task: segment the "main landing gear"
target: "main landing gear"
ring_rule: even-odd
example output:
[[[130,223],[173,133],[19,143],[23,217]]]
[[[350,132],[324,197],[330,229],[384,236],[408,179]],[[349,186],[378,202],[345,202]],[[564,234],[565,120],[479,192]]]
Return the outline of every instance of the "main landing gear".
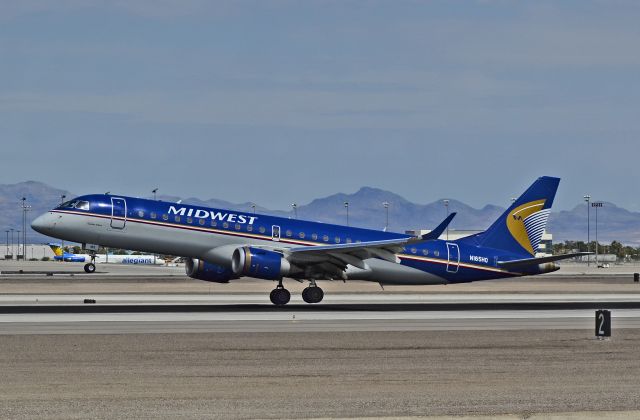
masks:
[[[270,299],[272,303],[278,306],[286,305],[290,300],[291,295],[289,291],[285,289],[282,283],[282,279],[280,279],[277,287],[271,291],[270,295]]]
[[[309,286],[303,290],[302,295],[303,300],[307,303],[317,303],[321,302],[324,296],[324,293],[322,289],[316,285],[315,281],[311,281]],[[285,289],[282,283],[282,278],[279,282],[277,287],[270,292],[270,299],[272,303],[278,306],[286,305],[290,300],[291,295],[289,291]]]
[[[95,255],[93,252],[91,255],[91,259],[90,263],[85,264],[84,267],[84,271],[87,273],[94,273],[96,269],[95,262]]]
[[[324,292],[321,288],[317,286],[314,280],[312,280],[309,287],[305,288],[302,293],[303,300],[307,303],[317,303],[321,302],[324,296]]]

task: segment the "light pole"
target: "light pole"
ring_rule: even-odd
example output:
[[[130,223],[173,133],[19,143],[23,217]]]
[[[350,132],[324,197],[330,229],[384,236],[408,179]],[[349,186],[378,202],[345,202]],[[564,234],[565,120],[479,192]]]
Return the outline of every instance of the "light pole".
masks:
[[[23,208],[23,228],[22,249],[22,254],[23,260],[26,260],[27,254],[26,246],[27,244],[27,212],[30,211],[31,206],[25,205]]]
[[[20,236],[19,234],[18,243],[18,259],[22,253],[23,259],[24,259],[26,241],[24,239],[26,228],[25,229],[26,213],[26,206],[25,201],[26,203],[26,197],[22,197],[21,199],[22,205],[21,203],[22,213],[22,231],[23,235],[22,246],[22,251],[21,253],[20,246]]]
[[[590,200],[591,196],[589,195],[584,195],[584,200],[586,201],[587,205],[587,252],[591,251],[590,250]],[[587,258],[588,266],[590,266],[590,258],[587,254]]]
[[[450,216],[449,215],[449,204],[450,200],[446,199],[443,200],[443,201],[446,211],[446,217]],[[449,238],[449,234],[448,236],[449,230],[448,226],[447,224],[446,233],[446,237],[447,241]]]
[[[598,267],[598,254],[599,250],[598,235],[598,208],[603,207],[603,202],[593,202],[592,201],[591,206],[595,208],[595,230],[596,252],[596,257],[595,259],[596,263],[596,267]]]
[[[10,255],[9,254],[9,230],[6,230],[6,249],[5,258],[6,260],[6,256]]]
[[[17,250],[16,259],[19,260],[20,256],[20,235],[21,231],[19,230],[17,230],[17,237],[18,241],[17,246]]]
[[[253,214],[255,214],[256,204],[254,203],[255,204],[251,204],[251,206]]]
[[[386,215],[385,222],[385,227],[384,232],[388,231],[389,217],[389,207],[390,203],[386,201],[381,204],[384,206]]]
[[[11,258],[13,261],[14,249],[14,229],[12,228],[10,229],[11,233]]]
[[[152,190],[153,196],[154,201],[156,201],[158,188],[156,188]]]
[[[344,206],[346,210],[346,225],[349,226],[349,203],[350,202],[346,201],[344,202]]]
[[[61,243],[61,249],[64,256],[64,241],[62,238]],[[62,194],[61,197],[61,205],[63,204],[65,199],[66,199],[66,195]],[[64,257],[63,256],[62,261],[64,261]]]
[[[22,225],[23,223],[22,230],[23,235],[22,242],[22,256],[23,260],[26,260],[26,253],[27,231],[27,212],[31,210],[31,206],[26,205],[26,197],[22,197]]]
[[[294,217],[297,221],[298,216],[297,215],[297,205],[296,203],[292,203],[291,205],[293,209],[294,213]]]

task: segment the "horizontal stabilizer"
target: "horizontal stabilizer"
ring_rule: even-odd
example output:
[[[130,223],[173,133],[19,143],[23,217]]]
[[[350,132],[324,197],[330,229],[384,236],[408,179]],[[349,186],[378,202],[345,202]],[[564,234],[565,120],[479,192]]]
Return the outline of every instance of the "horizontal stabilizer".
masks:
[[[450,223],[457,213],[453,212],[445,219],[434,229],[430,232],[424,235],[422,235],[420,239],[423,241],[429,241],[438,239],[446,229]]]
[[[497,265],[502,268],[508,269],[540,264],[557,261],[574,257],[594,254],[591,252],[576,252],[578,253],[573,253],[558,255],[554,255],[546,257],[532,258],[523,259],[506,261],[498,261]]]

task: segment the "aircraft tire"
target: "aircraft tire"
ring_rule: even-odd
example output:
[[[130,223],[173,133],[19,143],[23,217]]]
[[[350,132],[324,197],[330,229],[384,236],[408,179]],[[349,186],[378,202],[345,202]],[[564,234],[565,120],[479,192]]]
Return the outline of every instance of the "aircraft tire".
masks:
[[[291,295],[289,291],[283,288],[275,288],[270,294],[270,299],[273,304],[279,306],[286,305],[290,300]]]
[[[316,287],[308,287],[303,290],[302,295],[303,300],[307,303],[317,303],[321,302],[324,296],[323,290],[319,287],[315,286]]]
[[[96,269],[95,264],[91,263],[88,263],[84,265],[84,271],[87,273],[94,273]]]
[[[324,292],[321,288],[316,286],[317,287],[311,287],[308,293],[310,298],[311,298],[312,303],[318,303],[322,301],[324,296]]]

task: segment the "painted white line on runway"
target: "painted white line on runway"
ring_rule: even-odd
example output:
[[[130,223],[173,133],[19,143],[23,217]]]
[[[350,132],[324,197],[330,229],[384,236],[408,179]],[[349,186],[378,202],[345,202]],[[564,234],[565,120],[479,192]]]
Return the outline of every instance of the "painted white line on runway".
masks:
[[[478,319],[491,320],[525,319],[545,320],[573,319],[577,318],[594,319],[594,310],[572,310],[504,311],[423,311],[377,312],[360,311],[312,312],[214,312],[176,313],[112,313],[16,314],[0,314],[0,323],[34,322],[43,323],[72,322],[80,323],[85,322],[133,322],[210,321],[345,321],[368,320],[469,320]],[[640,309],[613,310],[613,319],[632,318],[640,318]]]
[[[487,294],[482,293],[472,294],[382,294],[349,293],[325,295],[325,304],[365,303],[515,303],[548,302],[552,303],[575,302],[618,302],[623,301],[640,302],[640,293],[580,294],[552,294],[548,293],[540,294],[529,293]],[[206,294],[51,294],[33,295],[29,294],[9,295],[0,295],[0,305],[80,304],[84,298],[93,298],[101,304],[115,305],[122,304],[212,304],[243,304],[270,303],[268,296],[256,293],[226,294],[210,295]],[[304,303],[300,296],[293,295],[290,303]]]

